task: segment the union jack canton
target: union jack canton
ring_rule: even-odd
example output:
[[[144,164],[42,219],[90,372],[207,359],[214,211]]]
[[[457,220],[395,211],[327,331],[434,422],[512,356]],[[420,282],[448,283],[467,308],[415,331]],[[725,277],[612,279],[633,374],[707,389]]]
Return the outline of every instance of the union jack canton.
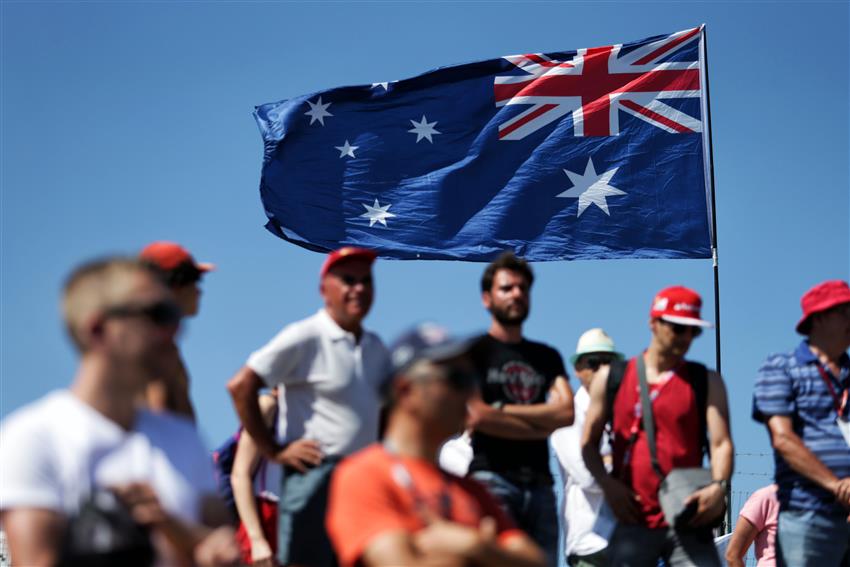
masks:
[[[555,53],[528,54],[441,68],[410,79],[338,88],[259,106],[254,113],[266,144],[260,192],[268,221],[266,226],[273,234],[307,248],[324,252],[345,245],[369,246],[386,258],[488,261],[507,248],[533,261],[614,258],[705,258],[711,256],[707,110],[704,28],[700,27],[634,42]]]

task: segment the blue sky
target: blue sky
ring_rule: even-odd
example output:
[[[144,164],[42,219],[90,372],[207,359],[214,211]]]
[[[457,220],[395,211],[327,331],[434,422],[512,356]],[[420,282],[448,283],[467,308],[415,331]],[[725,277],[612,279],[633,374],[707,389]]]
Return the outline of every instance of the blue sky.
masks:
[[[767,452],[767,435],[749,419],[752,383],[758,366],[769,352],[793,348],[800,295],[815,282],[850,274],[848,70],[850,11],[847,2],[434,2],[303,2],[2,2],[2,125],[0,279],[0,416],[71,380],[76,362],[58,316],[59,289],[67,272],[81,260],[108,253],[133,253],[153,239],[173,239],[185,244],[200,259],[220,266],[205,280],[202,313],[187,324],[181,339],[203,432],[210,445],[219,443],[237,424],[223,385],[248,356],[284,325],[318,309],[317,274],[323,257],[279,240],[265,231],[258,187],[263,145],[251,114],[253,106],[331,87],[405,78],[441,66],[518,53],[557,51],[622,42],[707,24],[711,85],[721,290],[723,369],[730,393],[734,436],[739,452]],[[652,294],[669,284],[686,284],[704,294],[707,314],[713,318],[712,262],[704,260],[539,263],[527,336],[556,345],[566,359],[583,329],[604,326],[627,354],[633,354],[648,343],[647,315]],[[380,261],[376,265],[377,301],[367,323],[388,340],[417,320],[433,319],[462,334],[486,328],[488,321],[477,292],[482,264]],[[770,460],[742,456],[738,486],[766,483]],[[708,332],[692,347],[693,358],[714,364],[714,334]]]

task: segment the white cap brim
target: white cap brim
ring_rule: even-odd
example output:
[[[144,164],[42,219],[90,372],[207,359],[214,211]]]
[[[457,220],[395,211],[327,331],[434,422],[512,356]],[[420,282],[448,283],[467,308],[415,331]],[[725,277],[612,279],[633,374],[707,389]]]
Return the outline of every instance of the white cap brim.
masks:
[[[714,325],[707,321],[695,318],[686,317],[670,315],[660,315],[661,319],[672,323],[689,326],[694,326],[706,328],[710,328]]]

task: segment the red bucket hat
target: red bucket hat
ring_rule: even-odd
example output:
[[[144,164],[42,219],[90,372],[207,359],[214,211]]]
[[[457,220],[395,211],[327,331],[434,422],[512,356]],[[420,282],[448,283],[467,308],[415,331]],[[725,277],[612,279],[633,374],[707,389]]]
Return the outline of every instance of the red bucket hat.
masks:
[[[810,332],[810,318],[813,314],[825,311],[831,308],[841,304],[850,302],[850,288],[846,282],[842,280],[829,280],[816,285],[807,291],[801,298],[801,305],[803,314],[796,326],[796,331],[801,334],[806,335]]]
[[[346,246],[328,254],[321,268],[320,277],[324,277],[331,268],[343,261],[353,259],[361,259],[365,260],[371,265],[377,257],[377,253],[369,249],[356,247]]]
[[[187,249],[176,243],[167,241],[156,241],[146,246],[140,253],[140,258],[151,262],[155,264],[163,270],[170,271],[187,262],[191,262],[193,266],[201,272],[207,272],[215,270],[215,265],[210,263],[197,263]]]
[[[700,318],[702,302],[700,295],[691,289],[681,286],[673,286],[664,289],[657,294],[653,301],[650,313],[650,318],[658,318],[673,323],[684,325],[704,327],[713,327],[711,323]]]

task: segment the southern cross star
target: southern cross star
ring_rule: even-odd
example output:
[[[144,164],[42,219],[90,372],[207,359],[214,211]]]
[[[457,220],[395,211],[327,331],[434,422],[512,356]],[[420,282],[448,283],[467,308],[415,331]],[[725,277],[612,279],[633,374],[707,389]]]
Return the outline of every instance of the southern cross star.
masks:
[[[332,103],[322,103],[322,99],[320,96],[315,103],[308,101],[307,102],[311,109],[304,114],[311,117],[310,125],[312,125],[315,121],[318,121],[324,127],[324,117],[328,116],[332,116],[334,115],[326,110]]]
[[[373,89],[378,87],[382,87],[386,92],[388,90],[388,86],[389,82],[378,82],[376,83],[372,83],[371,89],[372,88]]]
[[[407,131],[410,133],[414,133],[417,135],[416,144],[424,138],[433,143],[432,134],[442,134],[433,127],[437,124],[437,121],[431,122],[427,122],[426,117],[423,115],[420,123],[413,120],[409,120],[414,126],[414,128]]]
[[[557,195],[560,198],[578,198],[577,218],[581,216],[584,211],[593,203],[610,217],[606,197],[626,194],[625,192],[608,184],[619,168],[615,168],[600,175],[596,173],[591,157],[589,159],[584,174],[580,174],[563,169],[565,173],[573,184],[573,187]]]
[[[347,156],[354,158],[356,157],[353,151],[358,150],[359,146],[354,146],[350,145],[348,140],[346,139],[344,146],[338,146],[334,148],[340,151],[340,158]]]
[[[388,204],[381,206],[377,198],[374,201],[373,207],[364,203],[362,204],[367,212],[359,216],[362,218],[367,218],[369,221],[369,227],[372,227],[376,223],[380,223],[384,226],[387,227],[386,219],[397,216],[397,215],[387,212],[391,205],[392,204]]]

